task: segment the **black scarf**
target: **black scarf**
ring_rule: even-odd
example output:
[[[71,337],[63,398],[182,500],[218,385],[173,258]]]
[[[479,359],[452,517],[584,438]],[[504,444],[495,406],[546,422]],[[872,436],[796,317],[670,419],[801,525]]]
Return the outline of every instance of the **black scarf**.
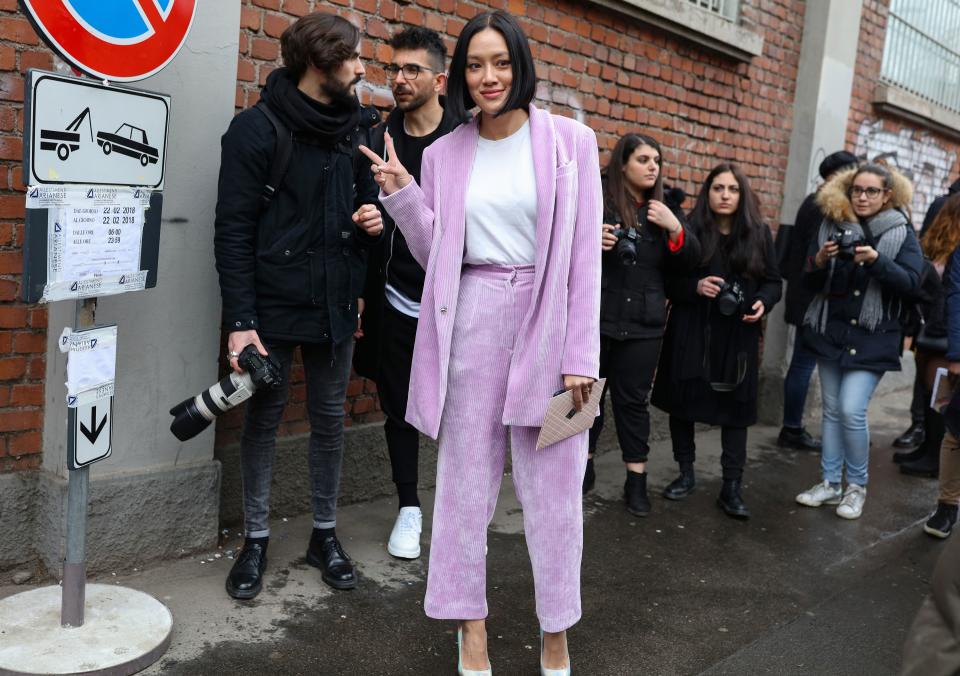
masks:
[[[345,96],[340,100],[328,105],[311,98],[297,88],[297,83],[290,75],[286,68],[280,68],[270,74],[261,92],[261,97],[290,130],[296,134],[310,137],[323,146],[332,147],[338,143],[358,125],[360,117],[360,105],[356,96]]]

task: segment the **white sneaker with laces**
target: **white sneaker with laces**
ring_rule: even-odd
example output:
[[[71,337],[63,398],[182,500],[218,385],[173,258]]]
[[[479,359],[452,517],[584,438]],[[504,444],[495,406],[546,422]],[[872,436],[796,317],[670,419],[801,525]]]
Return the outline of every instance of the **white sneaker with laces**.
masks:
[[[824,481],[818,484],[796,496],[795,500],[800,504],[811,507],[818,507],[824,504],[835,505],[841,503],[842,491],[840,487],[832,487],[829,481]]]
[[[401,508],[390,536],[387,547],[389,554],[397,558],[410,559],[419,558],[421,552],[420,543],[420,536],[422,529],[422,513],[420,507],[404,507]]]
[[[866,496],[866,487],[855,484],[849,484],[844,493],[843,498],[836,510],[837,516],[847,519],[856,519],[861,516]]]

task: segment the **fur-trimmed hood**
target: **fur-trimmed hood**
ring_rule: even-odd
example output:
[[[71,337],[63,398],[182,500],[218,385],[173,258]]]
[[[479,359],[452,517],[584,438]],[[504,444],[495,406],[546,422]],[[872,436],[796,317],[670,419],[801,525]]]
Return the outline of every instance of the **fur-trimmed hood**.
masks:
[[[823,185],[817,194],[816,201],[825,217],[835,222],[849,222],[854,223],[858,221],[848,195],[857,168],[852,168],[838,173]],[[908,179],[894,169],[890,169],[893,179],[893,184],[890,204],[894,208],[903,209],[909,216],[913,192],[912,186]]]

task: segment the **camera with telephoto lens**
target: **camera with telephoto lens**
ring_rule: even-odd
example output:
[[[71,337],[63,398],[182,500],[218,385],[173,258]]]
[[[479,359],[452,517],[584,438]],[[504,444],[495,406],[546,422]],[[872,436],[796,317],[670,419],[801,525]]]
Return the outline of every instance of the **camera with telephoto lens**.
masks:
[[[724,282],[721,286],[720,290],[715,298],[718,312],[722,315],[727,316],[732,316],[738,313],[741,309],[744,303],[744,294],[739,282],[728,283]]]
[[[174,417],[170,430],[181,442],[191,439],[202,431],[216,418],[251,397],[258,388],[265,387],[276,387],[282,383],[280,364],[272,355],[262,356],[254,345],[250,344],[245,347],[237,358],[239,367],[246,372],[239,374],[233,372],[203,392],[176,405],[169,411]]]
[[[865,240],[849,229],[844,229],[834,233],[829,237],[828,241],[835,242],[838,246],[838,257],[844,259],[853,259],[856,253],[856,247],[866,245]]]

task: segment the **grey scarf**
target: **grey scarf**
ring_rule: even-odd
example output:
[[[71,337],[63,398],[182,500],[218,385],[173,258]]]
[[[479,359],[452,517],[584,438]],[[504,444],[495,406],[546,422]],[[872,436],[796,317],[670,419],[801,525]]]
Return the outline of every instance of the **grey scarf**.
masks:
[[[867,221],[877,251],[882,255],[892,259],[896,257],[907,236],[908,218],[898,209],[887,209],[878,213]],[[874,277],[868,283],[857,324],[871,332],[875,330],[883,320],[893,315],[891,306],[895,302],[899,303],[899,299],[892,299],[885,312],[882,306],[882,290],[878,281]],[[824,291],[815,296],[805,314],[803,324],[811,327],[818,333],[825,334],[829,307],[829,302]],[[866,239],[863,229],[859,223],[838,223],[824,218],[818,233],[818,244],[821,249],[829,237],[840,230],[850,230],[859,238]],[[833,258],[828,261],[828,275],[824,290],[830,289],[837,259]]]

